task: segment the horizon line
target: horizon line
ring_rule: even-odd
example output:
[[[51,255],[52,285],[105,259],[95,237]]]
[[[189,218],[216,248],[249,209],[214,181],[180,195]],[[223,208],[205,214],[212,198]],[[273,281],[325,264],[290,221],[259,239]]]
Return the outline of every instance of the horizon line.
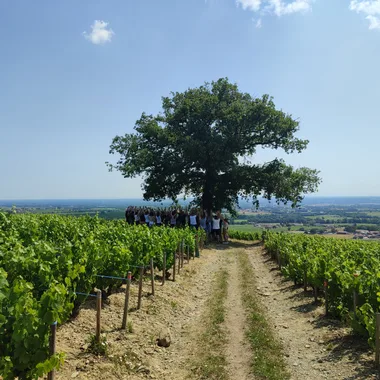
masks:
[[[173,201],[170,199],[166,199],[161,201],[145,200],[142,198],[133,197],[127,198],[111,198],[107,197],[103,198],[95,197],[97,198],[83,198],[77,197],[79,198],[6,198],[0,199],[0,203],[2,201],[52,201],[75,200],[137,200],[147,202],[159,203],[167,201]],[[313,198],[380,198],[380,195],[319,195],[309,194],[303,198],[308,198],[312,197]],[[266,198],[260,197],[258,198],[266,200]],[[187,201],[182,199],[177,199],[180,201]],[[274,196],[272,199],[276,199]],[[193,199],[189,197],[188,199]]]

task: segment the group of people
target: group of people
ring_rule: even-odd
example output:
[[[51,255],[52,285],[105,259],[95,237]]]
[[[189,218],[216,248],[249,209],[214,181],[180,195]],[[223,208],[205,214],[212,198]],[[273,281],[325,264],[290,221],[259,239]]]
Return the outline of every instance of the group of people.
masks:
[[[125,217],[127,224],[146,225],[149,227],[158,226],[166,226],[183,228],[187,226],[197,229],[201,228],[206,232],[207,240],[209,241],[213,240],[219,242],[228,243],[228,230],[229,224],[228,219],[223,216],[220,211],[208,214],[207,212],[194,209],[189,211],[173,209],[167,210],[153,209],[129,206],[125,211]]]

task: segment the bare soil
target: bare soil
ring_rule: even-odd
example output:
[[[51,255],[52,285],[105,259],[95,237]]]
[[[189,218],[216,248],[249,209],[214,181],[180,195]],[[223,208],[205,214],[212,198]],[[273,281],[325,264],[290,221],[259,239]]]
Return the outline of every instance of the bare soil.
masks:
[[[366,340],[353,335],[350,329],[343,326],[341,322],[326,317],[323,303],[315,304],[313,295],[311,290],[304,294],[303,287],[296,286],[282,276],[277,266],[261,246],[252,245],[245,245],[256,275],[257,291],[272,323],[283,344],[287,363],[293,379],[306,379],[310,380],[319,379],[343,379],[347,380],[360,379],[375,379],[379,378],[374,367],[374,354],[369,348]]]
[[[104,356],[96,356],[88,351],[88,339],[95,331],[95,302],[90,300],[82,308],[77,318],[59,327],[57,335],[57,350],[67,353],[65,363],[56,376],[56,380],[66,380],[72,378],[85,380],[94,379],[165,379],[176,380],[196,378],[192,366],[201,347],[197,346],[198,337],[202,331],[202,321],[212,289],[214,274],[227,264],[229,271],[225,321],[227,342],[224,353],[227,360],[227,369],[230,379],[251,380],[252,353],[245,337],[246,316],[242,305],[235,248],[245,249],[255,272],[257,290],[268,318],[284,346],[284,353],[293,380],[340,379],[350,380],[378,378],[373,366],[374,355],[364,340],[351,335],[350,331],[337,321],[324,318],[323,304],[315,305],[311,291],[304,294],[303,289],[284,279],[276,265],[259,245],[236,242],[227,247],[221,246],[216,249],[205,249],[199,258],[185,265],[175,282],[168,280],[164,286],[160,286],[160,275],[156,280],[156,297],[150,296],[150,281],[144,283],[144,294],[141,310],[135,310],[137,295],[137,284],[133,284],[128,321],[132,321],[133,333],[120,330],[124,301],[124,289],[110,296],[102,311],[102,331],[107,340],[108,354]],[[156,340],[161,332],[169,329],[172,341],[168,348],[157,347]]]
[[[121,325],[124,301],[124,290],[110,296],[102,311],[102,331],[108,343],[108,355],[97,357],[87,351],[89,336],[95,332],[96,311],[94,301],[86,303],[75,320],[60,327],[57,334],[57,350],[67,353],[65,363],[56,376],[56,380],[77,379],[140,379],[145,378],[156,379],[184,379],[192,375],[189,366],[193,352],[192,345],[200,327],[198,322],[210,290],[213,273],[217,271],[223,259],[217,250],[205,250],[201,257],[186,263],[174,282],[167,280],[164,286],[160,286],[160,279],[157,275],[155,297],[149,296],[150,282],[144,283],[144,294],[141,310],[134,310],[137,302],[137,284],[131,285],[131,311],[128,316],[128,321],[132,321],[133,333],[129,333],[120,329]],[[165,331],[169,329],[172,341],[168,348],[158,347],[156,341],[161,331]]]

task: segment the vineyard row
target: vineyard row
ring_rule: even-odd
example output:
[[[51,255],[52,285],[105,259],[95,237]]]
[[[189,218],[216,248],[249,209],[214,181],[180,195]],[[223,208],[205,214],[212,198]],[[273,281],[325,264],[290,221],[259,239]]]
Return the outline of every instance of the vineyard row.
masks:
[[[78,218],[53,215],[7,215],[0,212],[0,343],[0,374],[4,380],[19,379],[36,379],[58,367],[62,361],[62,354],[49,355],[49,327],[55,322],[62,323],[78,312],[80,306],[86,299],[85,295],[97,289],[101,290],[103,297],[107,297],[122,284],[129,270],[134,278],[141,277],[141,267],[150,267],[152,260],[157,269],[164,272],[174,265],[175,253],[181,243],[187,247],[190,254],[194,254],[196,246],[194,230],[187,229],[154,228],[150,229],[144,226],[128,226],[124,221],[106,221],[95,217],[82,217]]]

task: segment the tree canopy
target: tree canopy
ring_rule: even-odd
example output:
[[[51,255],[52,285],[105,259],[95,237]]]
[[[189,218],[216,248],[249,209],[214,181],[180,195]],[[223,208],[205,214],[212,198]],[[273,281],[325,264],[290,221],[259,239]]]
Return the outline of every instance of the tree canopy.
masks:
[[[304,194],[315,192],[320,181],[319,172],[305,167],[295,169],[279,158],[261,165],[252,163],[251,158],[258,147],[276,149],[282,148],[286,153],[301,152],[307,147],[309,141],[296,138],[295,134],[299,129],[299,122],[281,110],[276,109],[273,99],[268,95],[256,98],[247,93],[240,92],[236,84],[230,83],[226,77],[210,83],[162,98],[162,112],[156,116],[143,113],[134,128],[136,132],[115,137],[110,147],[110,154],[116,154],[120,156],[116,164],[107,163],[110,169],[118,170],[126,179],[143,175],[144,199],[160,201],[166,198],[177,200],[180,195],[194,197],[194,202],[206,210],[215,210],[223,208],[233,211],[238,203],[239,197],[248,198],[252,197],[256,202],[259,196],[269,199],[275,197],[278,202],[291,202],[294,207],[302,201]]]

